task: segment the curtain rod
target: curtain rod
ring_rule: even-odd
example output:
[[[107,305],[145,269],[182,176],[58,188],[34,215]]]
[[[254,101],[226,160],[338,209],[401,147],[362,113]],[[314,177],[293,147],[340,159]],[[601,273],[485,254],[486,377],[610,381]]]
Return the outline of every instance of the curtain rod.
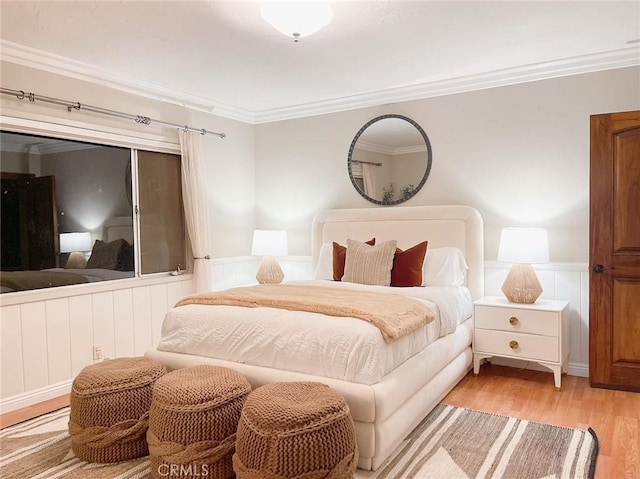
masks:
[[[352,163],[367,164],[369,164],[375,166],[382,166],[382,163],[369,162],[367,161],[352,160]]]
[[[75,110],[80,111],[81,109],[92,112],[132,120],[143,125],[157,124],[161,126],[178,128],[187,131],[199,132],[203,135],[210,134],[215,135],[223,139],[226,138],[226,134],[209,131],[205,129],[198,129],[184,125],[175,124],[154,119],[144,116],[130,114],[88,105],[56,98],[47,97],[33,93],[26,93],[21,90],[16,90],[0,87],[0,93],[16,96],[18,100],[28,99],[30,102],[41,101],[67,107],[68,112]]]

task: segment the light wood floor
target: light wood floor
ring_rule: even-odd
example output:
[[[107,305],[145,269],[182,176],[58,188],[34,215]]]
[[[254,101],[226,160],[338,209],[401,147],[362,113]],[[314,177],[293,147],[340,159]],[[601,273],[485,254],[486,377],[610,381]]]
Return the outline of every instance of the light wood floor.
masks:
[[[554,386],[552,373],[528,370],[522,370],[492,365],[483,365],[477,377],[469,373],[443,401],[447,404],[561,426],[584,429],[591,427],[596,433],[599,443],[599,451],[596,470],[596,479],[640,479],[640,393],[609,390],[589,387],[588,379],[565,375],[562,379],[562,390],[558,391]],[[5,427],[68,405],[70,400],[68,395],[0,416],[0,427]]]
[[[70,398],[68,394],[50,400],[14,411],[0,415],[0,429],[11,426],[18,423],[47,413],[68,406],[70,403]]]

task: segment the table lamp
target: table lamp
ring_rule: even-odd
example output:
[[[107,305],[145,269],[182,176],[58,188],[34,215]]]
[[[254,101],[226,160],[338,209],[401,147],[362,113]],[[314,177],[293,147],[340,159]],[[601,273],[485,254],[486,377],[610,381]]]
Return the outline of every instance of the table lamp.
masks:
[[[60,253],[70,253],[65,268],[81,269],[86,267],[87,261],[84,253],[92,250],[91,236],[89,232],[74,232],[70,233],[60,233]]]
[[[502,291],[511,303],[534,303],[543,291],[532,265],[533,264],[549,262],[548,241],[547,230],[543,228],[525,228],[507,227],[502,230],[497,261],[513,263],[502,287]]]
[[[256,276],[257,281],[261,284],[279,284],[284,278],[284,274],[275,256],[286,256],[288,252],[287,236],[286,231],[270,230],[255,230],[253,235],[252,250],[252,255],[261,256],[263,257]]]

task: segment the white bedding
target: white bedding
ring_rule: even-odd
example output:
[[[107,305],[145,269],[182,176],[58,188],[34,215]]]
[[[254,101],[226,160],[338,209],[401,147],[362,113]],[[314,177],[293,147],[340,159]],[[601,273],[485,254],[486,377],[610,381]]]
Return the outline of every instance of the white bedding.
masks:
[[[472,303],[469,291],[463,287],[432,287],[394,288],[328,281],[315,280],[293,283],[356,289],[374,290],[384,294],[393,293],[410,296],[437,304],[438,318],[423,328],[390,344],[385,343],[379,330],[365,321],[353,318],[338,318],[315,313],[285,311],[267,307],[247,308],[229,306],[187,305],[170,310],[165,318],[158,350],[196,355],[344,380],[368,385],[377,383],[383,376],[439,338],[454,331],[457,326],[472,315]]]

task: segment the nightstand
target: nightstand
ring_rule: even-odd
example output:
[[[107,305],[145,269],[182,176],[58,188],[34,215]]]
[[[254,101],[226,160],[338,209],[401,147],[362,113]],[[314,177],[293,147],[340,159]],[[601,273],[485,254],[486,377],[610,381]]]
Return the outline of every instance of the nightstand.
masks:
[[[555,300],[538,300],[533,304],[509,303],[505,297],[484,297],[474,303],[474,335],[473,344],[474,374],[478,374],[482,359],[496,356],[536,362],[553,370],[556,388],[561,388],[561,373],[566,371],[569,348],[569,331],[568,302]]]

